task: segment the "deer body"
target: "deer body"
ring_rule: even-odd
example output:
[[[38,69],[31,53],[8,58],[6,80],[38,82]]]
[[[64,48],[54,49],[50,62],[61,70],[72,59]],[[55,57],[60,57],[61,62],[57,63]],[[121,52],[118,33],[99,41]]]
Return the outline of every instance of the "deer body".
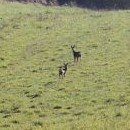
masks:
[[[63,67],[62,65],[59,69],[59,78],[61,78],[61,76],[63,80],[63,78],[63,76],[64,78],[68,67],[68,63],[65,64],[65,62]]]
[[[76,51],[74,50],[75,46],[71,46],[73,52],[74,62],[79,60],[79,57],[81,61],[81,52],[80,51]]]

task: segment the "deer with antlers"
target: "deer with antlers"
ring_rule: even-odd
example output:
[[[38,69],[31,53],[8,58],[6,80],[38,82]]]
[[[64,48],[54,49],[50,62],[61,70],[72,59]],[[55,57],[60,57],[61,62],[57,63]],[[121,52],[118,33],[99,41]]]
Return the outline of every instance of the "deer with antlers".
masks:
[[[81,52],[80,51],[76,51],[74,50],[75,46],[76,45],[72,46],[71,47],[71,48],[73,52],[74,62],[77,61],[78,62],[79,58],[81,61]]]

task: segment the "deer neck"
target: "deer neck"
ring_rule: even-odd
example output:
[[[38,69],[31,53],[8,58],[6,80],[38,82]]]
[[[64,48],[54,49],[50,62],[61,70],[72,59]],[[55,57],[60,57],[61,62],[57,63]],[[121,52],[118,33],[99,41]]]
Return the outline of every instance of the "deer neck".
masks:
[[[64,67],[65,71],[67,71],[67,66]]]
[[[75,53],[75,51],[76,50],[72,49],[73,53]]]

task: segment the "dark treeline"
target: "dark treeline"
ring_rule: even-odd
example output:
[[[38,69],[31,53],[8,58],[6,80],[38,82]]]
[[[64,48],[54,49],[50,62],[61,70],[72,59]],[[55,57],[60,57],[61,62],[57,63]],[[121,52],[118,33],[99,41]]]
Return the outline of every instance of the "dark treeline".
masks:
[[[57,1],[61,4],[69,3],[67,4],[73,4],[73,3],[79,6],[84,7],[90,8],[93,9],[130,9],[130,0],[59,0]]]
[[[85,6],[89,8],[100,9],[129,9],[130,7],[130,0],[77,0],[77,3],[82,6]]]
[[[130,9],[130,0],[9,0],[7,1],[11,1],[30,2],[39,3],[49,5],[73,5],[71,4],[76,5],[81,7],[85,7],[93,9]]]

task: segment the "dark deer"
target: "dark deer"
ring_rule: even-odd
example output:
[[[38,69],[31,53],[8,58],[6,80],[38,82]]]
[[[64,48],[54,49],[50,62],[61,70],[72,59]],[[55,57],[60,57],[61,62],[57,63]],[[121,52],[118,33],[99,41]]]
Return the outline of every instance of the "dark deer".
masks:
[[[68,63],[64,63],[64,66],[60,66],[59,69],[59,78],[62,78],[62,80],[64,76],[65,77],[66,72],[68,68]]]
[[[81,52],[80,51],[76,51],[74,50],[75,46],[76,45],[72,46],[71,46],[73,53],[74,58],[74,62],[79,60],[79,57],[81,61]]]

